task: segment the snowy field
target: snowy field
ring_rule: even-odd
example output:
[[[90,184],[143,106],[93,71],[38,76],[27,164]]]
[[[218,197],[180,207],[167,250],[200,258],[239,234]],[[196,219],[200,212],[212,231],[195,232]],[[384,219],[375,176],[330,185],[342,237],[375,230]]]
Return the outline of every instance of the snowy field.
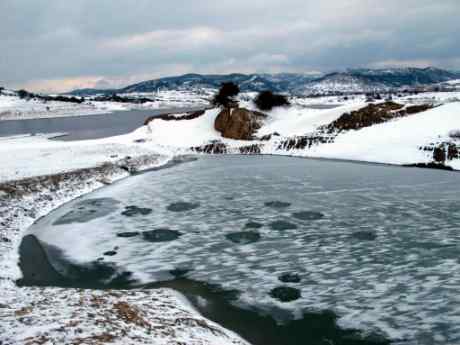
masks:
[[[155,101],[139,104],[95,101],[89,98],[84,102],[80,104],[54,101],[31,100],[21,99],[10,91],[4,91],[0,92],[0,120],[13,120],[78,116],[105,114],[116,111],[139,110],[180,108],[199,107],[205,107],[209,105],[210,91],[199,91],[201,92],[181,91],[160,91],[156,93],[138,94],[125,94],[121,96],[138,98],[144,97],[153,99]]]
[[[2,158],[2,163],[0,167],[0,182],[17,180],[30,177],[48,175],[70,171],[78,169],[95,167],[107,163],[111,163],[127,157],[134,158],[144,155],[154,155],[158,152],[153,148],[136,142],[137,138],[134,134],[104,139],[73,142],[67,142],[48,140],[55,135],[28,135],[0,138],[0,154]]]

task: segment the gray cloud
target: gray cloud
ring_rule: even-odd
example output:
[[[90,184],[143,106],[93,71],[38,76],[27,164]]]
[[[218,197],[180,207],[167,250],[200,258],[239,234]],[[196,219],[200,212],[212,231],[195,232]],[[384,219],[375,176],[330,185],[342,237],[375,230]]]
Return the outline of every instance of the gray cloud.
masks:
[[[49,0],[1,0],[0,5],[2,16],[0,23],[0,84],[17,87],[26,86],[35,89],[62,89],[83,86],[106,85],[118,85],[147,78],[187,72],[215,73],[263,71],[299,71],[328,70],[362,66],[381,67],[395,65],[430,65],[460,69],[460,46],[457,38],[459,29],[460,3],[456,0],[386,0],[330,0],[326,1],[292,0],[213,1],[209,0],[172,0],[160,2],[148,0],[75,0],[71,1]]]

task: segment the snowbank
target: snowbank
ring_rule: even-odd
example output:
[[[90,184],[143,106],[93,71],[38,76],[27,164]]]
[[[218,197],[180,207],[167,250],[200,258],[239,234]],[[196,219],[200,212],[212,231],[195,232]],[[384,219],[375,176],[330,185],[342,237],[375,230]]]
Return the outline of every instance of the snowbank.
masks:
[[[283,136],[302,135],[313,132],[321,126],[329,124],[345,113],[359,109],[365,106],[365,102],[358,100],[357,102],[331,109],[316,109],[294,106],[285,108],[283,107],[273,109],[269,114],[269,118],[264,125],[258,132],[259,136],[267,135],[276,132]]]
[[[393,164],[429,163],[434,159],[432,153],[419,150],[421,146],[450,140],[449,133],[453,130],[460,128],[460,103],[451,103],[427,111],[356,131],[350,131],[338,136],[333,143],[314,147],[305,154],[311,157],[334,158]],[[460,159],[449,163],[456,169],[460,169]]]
[[[30,135],[0,138],[0,155],[2,159],[0,166],[0,182],[22,179],[29,177],[46,175],[96,166],[109,162],[114,162],[125,157],[135,157],[158,153],[150,147],[136,143],[136,136],[129,135],[104,139],[73,142],[65,142],[48,140],[54,135],[40,135],[34,136]]]

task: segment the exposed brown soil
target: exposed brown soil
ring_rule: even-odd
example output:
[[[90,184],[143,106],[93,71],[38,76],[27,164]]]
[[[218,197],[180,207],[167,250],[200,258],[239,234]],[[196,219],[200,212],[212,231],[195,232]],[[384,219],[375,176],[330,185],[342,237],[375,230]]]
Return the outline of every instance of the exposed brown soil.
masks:
[[[139,326],[147,328],[151,328],[151,326],[140,314],[139,310],[131,306],[125,302],[119,302],[113,305],[114,310],[117,315],[123,320],[128,323],[132,323]]]

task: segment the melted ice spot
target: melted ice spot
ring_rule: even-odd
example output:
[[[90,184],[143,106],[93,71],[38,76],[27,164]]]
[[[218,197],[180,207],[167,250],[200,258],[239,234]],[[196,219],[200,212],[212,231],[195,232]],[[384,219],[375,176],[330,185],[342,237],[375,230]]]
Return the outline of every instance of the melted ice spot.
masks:
[[[151,213],[152,213],[152,209],[146,208],[140,208],[136,206],[128,206],[124,209],[126,210],[121,213],[124,216],[128,217],[132,217],[140,215],[147,215]]]
[[[319,220],[324,218],[324,214],[320,213],[321,212],[307,211],[300,211],[302,212],[297,212],[292,214],[292,218],[293,217],[300,220],[310,221],[315,220]]]
[[[279,201],[268,201],[270,202],[266,202],[263,204],[267,207],[277,209],[286,208],[290,206],[291,204],[291,203]]]
[[[175,240],[179,238],[183,234],[178,231],[166,229],[155,229],[157,230],[147,231],[142,233],[143,238],[147,241],[152,242],[167,242]]]
[[[270,227],[274,230],[278,230],[280,231],[297,229],[297,225],[286,221],[280,220],[270,223]]]
[[[96,199],[90,199],[81,201],[77,203],[73,209],[55,221],[52,225],[63,225],[75,223],[84,223],[89,222],[95,219],[103,217],[116,211],[118,206],[120,202],[112,198],[98,198]]]
[[[294,288],[290,287],[282,286],[281,287],[277,287],[271,290],[269,295],[273,298],[278,300],[282,302],[289,302],[294,301],[300,298],[301,297],[301,293],[299,289]]]
[[[197,208],[201,205],[199,203],[179,202],[178,202],[170,204],[167,208],[167,210],[173,212],[183,212],[192,210]]]
[[[234,243],[239,244],[248,244],[253,243],[259,241],[261,237],[259,233],[257,232],[249,231],[246,231],[242,232],[237,232],[229,234],[226,235],[226,238]]]

